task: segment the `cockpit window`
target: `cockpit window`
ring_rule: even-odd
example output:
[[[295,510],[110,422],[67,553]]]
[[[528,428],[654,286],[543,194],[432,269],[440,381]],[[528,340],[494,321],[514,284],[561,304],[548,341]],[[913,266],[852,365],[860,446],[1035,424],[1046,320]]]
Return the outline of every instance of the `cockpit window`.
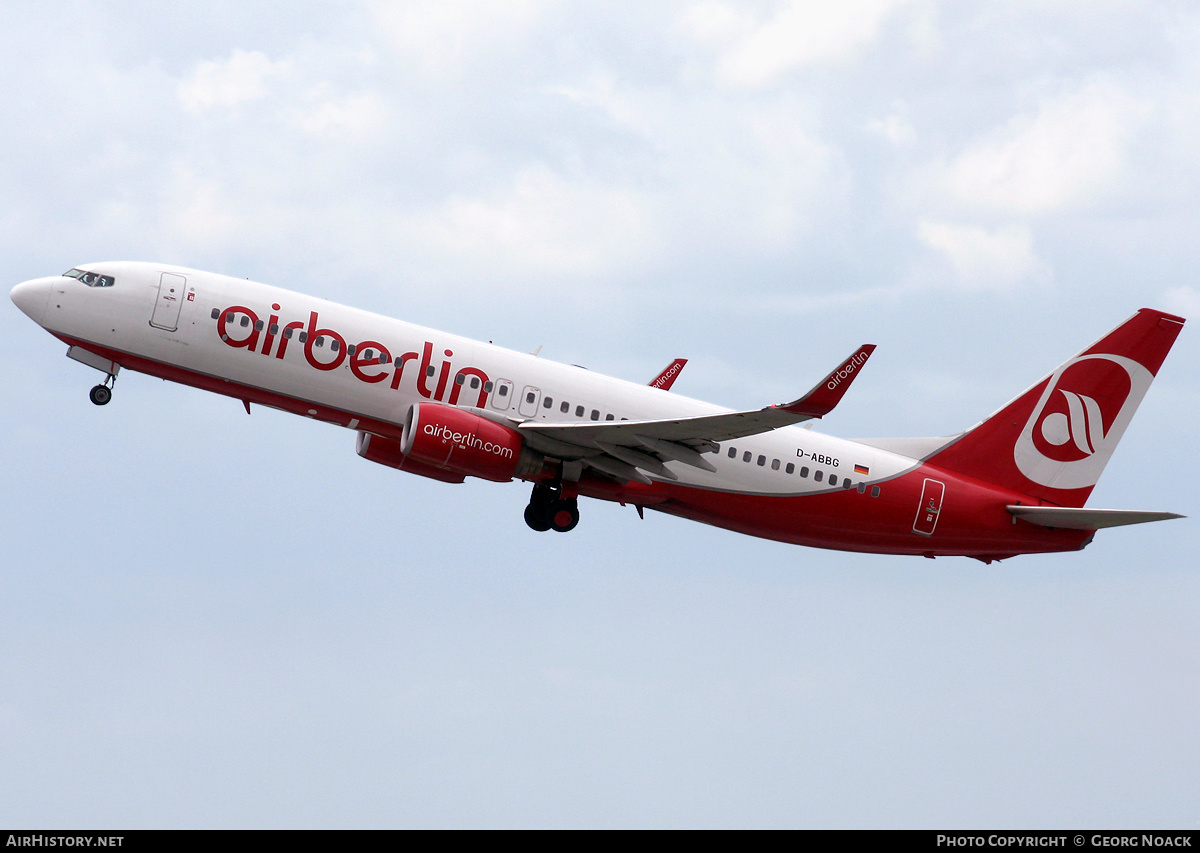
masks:
[[[63,274],[66,277],[70,277],[76,279],[89,286],[94,287],[111,287],[114,283],[114,277],[102,275],[92,272],[74,268]]]

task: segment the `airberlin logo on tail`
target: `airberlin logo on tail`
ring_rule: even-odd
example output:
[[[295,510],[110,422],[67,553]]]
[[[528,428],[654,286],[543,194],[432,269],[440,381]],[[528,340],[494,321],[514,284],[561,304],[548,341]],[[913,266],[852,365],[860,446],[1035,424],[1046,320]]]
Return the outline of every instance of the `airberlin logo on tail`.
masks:
[[[1152,380],[1152,374],[1138,363],[1126,357],[1108,354],[1094,354],[1079,357],[1064,365],[1052,376],[1014,446],[1014,459],[1021,473],[1039,485],[1060,489],[1086,488],[1095,484]]]
[[[1094,398],[1059,388],[1057,392],[1063,396],[1068,412],[1052,411],[1043,417],[1038,431],[1043,440],[1056,448],[1066,446],[1069,452],[1077,452],[1085,456],[1090,456],[1103,446],[1105,435],[1104,417],[1099,404]]]

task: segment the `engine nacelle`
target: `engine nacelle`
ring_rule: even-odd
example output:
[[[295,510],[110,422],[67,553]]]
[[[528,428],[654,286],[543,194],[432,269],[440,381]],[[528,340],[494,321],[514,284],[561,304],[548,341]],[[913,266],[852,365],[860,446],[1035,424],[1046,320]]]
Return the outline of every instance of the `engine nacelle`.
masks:
[[[370,461],[400,470],[441,481],[452,483],[463,483],[466,475],[432,466],[406,456],[401,452],[401,442],[360,431],[357,438],[356,449],[358,455]]]
[[[408,415],[400,449],[404,455],[432,466],[493,481],[504,482],[520,476],[530,476],[539,472],[544,464],[544,457],[526,448],[523,438],[516,430],[454,407],[435,403],[419,403],[412,406]]]

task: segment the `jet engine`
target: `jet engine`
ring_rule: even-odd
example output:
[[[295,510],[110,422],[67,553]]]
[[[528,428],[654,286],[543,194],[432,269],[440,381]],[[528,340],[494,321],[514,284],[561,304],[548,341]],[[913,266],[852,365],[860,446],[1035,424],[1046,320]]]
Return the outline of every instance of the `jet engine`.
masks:
[[[455,407],[434,403],[419,403],[412,406],[407,417],[400,449],[404,456],[437,468],[499,482],[532,475],[540,472],[544,464],[544,457],[525,446],[524,439],[516,430]]]

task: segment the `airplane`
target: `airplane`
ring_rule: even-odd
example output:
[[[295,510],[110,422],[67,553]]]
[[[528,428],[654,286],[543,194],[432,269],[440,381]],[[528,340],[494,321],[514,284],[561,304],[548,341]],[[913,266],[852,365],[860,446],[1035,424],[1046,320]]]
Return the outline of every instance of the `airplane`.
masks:
[[[930,557],[967,556],[988,563],[1022,554],[1081,550],[1102,528],[1182,517],[1175,513],[1085,508],[1085,502],[1186,320],[1146,307],[975,426],[952,437],[846,440],[796,426],[831,413],[871,357],[875,345],[863,344],[806,393],[791,402],[736,412],[667,391],[685,362],[679,358],[646,386],[246,280],[174,266],[135,262],[105,262],[18,284],[10,297],[26,315],[68,346],[67,356],[106,374],[90,393],[92,403],[106,405],[120,370],[132,370],[240,399],[248,412],[255,403],[355,430],[357,453],[369,461],[444,482],[524,480],[533,486],[523,519],[533,531],[571,531],[579,522],[579,496],[651,509],[766,539],[828,549]]]

